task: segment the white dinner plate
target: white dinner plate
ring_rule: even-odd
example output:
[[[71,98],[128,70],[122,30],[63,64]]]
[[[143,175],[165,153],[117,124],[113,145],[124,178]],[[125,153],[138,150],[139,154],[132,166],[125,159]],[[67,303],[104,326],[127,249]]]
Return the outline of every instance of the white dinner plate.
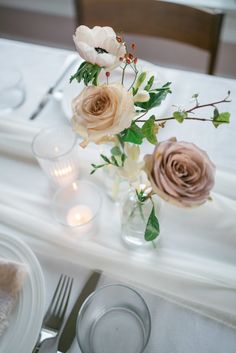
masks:
[[[82,90],[85,86],[83,82],[78,83],[75,79],[72,83],[68,83],[64,88],[62,95],[61,104],[63,112],[65,116],[70,121],[72,117],[72,110],[71,105],[72,99],[79,95]],[[156,66],[146,61],[140,59],[139,64],[139,69],[140,71],[144,70],[148,70],[154,73],[157,77],[160,85],[166,82],[164,80],[163,70]],[[109,83],[121,83],[122,69],[118,68],[111,72],[111,75],[109,79]],[[125,86],[128,90],[134,79],[134,72],[131,68],[127,68],[125,75]],[[99,83],[105,83],[106,81],[104,70],[103,70],[99,78]]]
[[[24,263],[28,268],[29,273],[21,291],[15,308],[11,314],[9,320],[9,326],[0,338],[0,353],[31,353],[40,331],[44,312],[45,298],[45,287],[43,274],[39,263],[36,257],[28,246],[17,238],[9,235],[0,233],[0,257]]]

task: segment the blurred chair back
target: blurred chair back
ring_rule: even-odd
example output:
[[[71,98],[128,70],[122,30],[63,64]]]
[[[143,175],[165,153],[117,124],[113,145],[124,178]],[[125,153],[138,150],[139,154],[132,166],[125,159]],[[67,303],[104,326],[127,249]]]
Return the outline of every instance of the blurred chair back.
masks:
[[[206,73],[213,74],[215,66],[219,41],[223,18],[223,14],[218,11],[192,7],[163,1],[153,0],[75,0],[77,19],[77,25],[82,24],[92,27],[96,25],[103,26],[112,26],[117,33],[127,33],[157,37],[174,40],[180,42],[205,50],[209,53],[209,60]]]

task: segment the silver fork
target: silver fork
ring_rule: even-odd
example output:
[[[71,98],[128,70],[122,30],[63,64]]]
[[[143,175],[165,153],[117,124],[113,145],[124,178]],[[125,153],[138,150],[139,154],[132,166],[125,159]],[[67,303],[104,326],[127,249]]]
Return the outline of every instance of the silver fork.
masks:
[[[69,300],[73,282],[73,279],[65,275],[61,275],[51,301],[49,305],[48,309],[44,317],[42,326],[40,334],[37,342],[32,352],[32,353],[38,353],[41,347],[46,341],[56,339],[59,331],[62,325],[65,314]]]

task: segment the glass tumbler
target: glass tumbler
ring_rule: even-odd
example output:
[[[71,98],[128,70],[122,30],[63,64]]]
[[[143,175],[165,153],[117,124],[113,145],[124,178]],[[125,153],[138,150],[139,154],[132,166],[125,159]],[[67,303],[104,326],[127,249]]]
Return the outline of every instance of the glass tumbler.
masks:
[[[21,106],[25,99],[25,90],[22,76],[19,70],[15,68],[6,66],[0,66],[0,78],[1,76],[0,83],[0,115],[4,115],[9,113],[20,106]]]
[[[147,345],[150,336],[151,326],[151,322],[149,310],[143,298],[134,290],[125,285],[116,284],[102,287],[98,289],[87,298],[80,310],[77,320],[77,327],[76,331],[78,343],[82,353],[142,353]]]
[[[67,185],[77,179],[79,172],[79,165],[78,154],[77,137],[70,126],[64,125],[42,129],[34,138],[32,144],[32,151],[39,164],[53,185],[59,187]]]

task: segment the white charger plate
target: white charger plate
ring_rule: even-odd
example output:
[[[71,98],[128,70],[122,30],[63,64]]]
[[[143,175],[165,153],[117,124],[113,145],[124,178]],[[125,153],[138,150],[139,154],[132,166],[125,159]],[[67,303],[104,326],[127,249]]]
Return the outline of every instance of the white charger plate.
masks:
[[[31,353],[40,331],[44,312],[45,300],[45,287],[43,274],[39,262],[34,254],[28,246],[17,238],[12,236],[0,233],[0,257],[8,259],[26,264],[29,272],[26,280],[20,293],[17,304],[9,319],[9,326],[0,338],[0,353],[11,353],[15,352],[24,353]]]
[[[62,109],[65,116],[70,122],[73,114],[71,105],[72,99],[79,95],[85,86],[83,82],[78,83],[75,79],[72,83],[68,83],[64,88],[62,95],[61,104]],[[163,80],[165,79],[161,69],[158,67],[144,60],[139,60],[139,68],[140,72],[143,70],[148,70],[156,74],[160,85],[166,82]],[[116,68],[115,70],[111,72],[111,75],[109,79],[109,83],[120,83],[121,81],[122,70],[120,68]],[[132,83],[134,78],[134,72],[131,68],[127,68],[125,76],[125,87],[128,89]],[[104,70],[100,73],[99,82],[101,83],[106,83],[106,78]],[[164,105],[164,101],[161,106],[162,108]],[[160,111],[160,107],[158,107],[158,111]]]

